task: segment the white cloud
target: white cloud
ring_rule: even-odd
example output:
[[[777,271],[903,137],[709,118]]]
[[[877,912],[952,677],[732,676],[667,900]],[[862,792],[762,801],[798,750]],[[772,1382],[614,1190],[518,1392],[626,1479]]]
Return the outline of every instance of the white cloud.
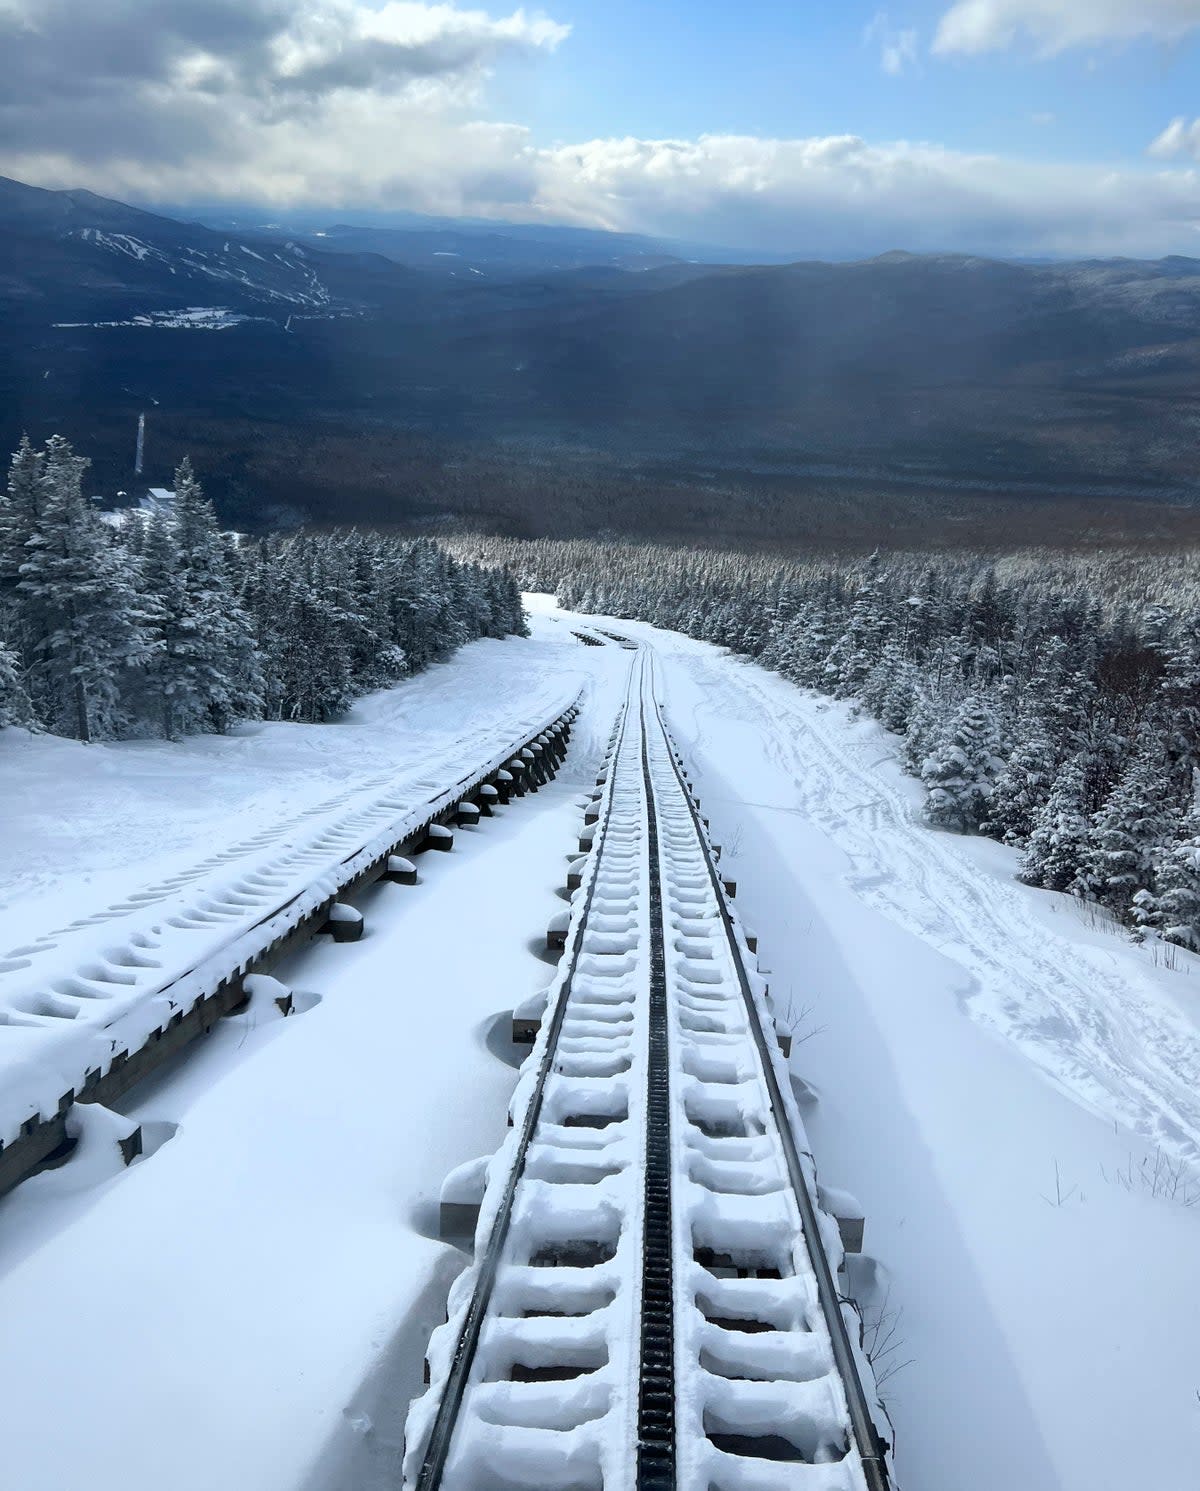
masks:
[[[1008,254],[1160,254],[1200,249],[1200,175],[1191,170],[1143,171],[1043,164],[951,151],[934,145],[900,142],[875,145],[853,135],[788,141],[714,135],[691,141],[602,140],[535,154],[538,205],[543,213],[615,227],[810,254],[866,254],[894,247]]]
[[[1004,255],[1155,255],[1200,252],[1200,168],[1114,169],[1091,165],[1050,165],[908,142],[873,143],[852,135],[787,140],[725,135],[684,140],[604,139],[540,149],[520,125],[471,121],[443,108],[363,94],[322,105],[313,116],[288,116],[257,137],[252,152],[197,157],[188,164],[126,161],[85,170],[67,153],[27,159],[24,179],[75,184],[134,200],[233,200],[332,208],[404,207],[433,213],[572,223],[807,256],[860,257],[894,248]],[[1200,129],[1188,126],[1194,149]]]
[[[886,12],[879,11],[864,30],[864,43],[868,45],[878,45],[880,50],[880,63],[883,71],[892,76],[899,76],[910,66],[916,64],[918,53],[918,37],[915,29],[898,29],[893,27]]]
[[[1052,56],[1071,48],[1150,39],[1173,43],[1200,27],[1200,0],[957,0],[941,18],[932,47],[936,54],[977,54],[1026,44],[1042,57]]]
[[[1148,147],[1148,154],[1163,159],[1188,155],[1200,161],[1200,119],[1189,121],[1183,117],[1176,117]]]
[[[785,139],[714,135],[682,140],[609,138],[541,149],[521,124],[482,120],[490,74],[515,59],[546,58],[565,38],[563,26],[521,10],[498,16],[449,4],[366,4],[364,0],[103,0],[0,0],[0,172],[45,185],[76,186],[139,201],[224,201],[344,209],[373,207],[579,223],[784,252],[846,256],[899,248],[1009,254],[1153,254],[1200,251],[1200,172],[1185,157],[1200,154],[1200,122],[1175,121],[1154,144],[1154,155],[1184,157],[1180,164],[1119,169],[1038,163],[911,142],[871,142],[854,135]]]
[[[225,162],[234,179],[254,161],[293,154],[297,141],[307,136],[318,156],[326,155],[324,130],[343,141],[348,121],[369,128],[360,148],[371,155],[371,104],[386,131],[392,113],[462,109],[477,103],[490,72],[505,58],[550,54],[567,37],[570,28],[520,9],[501,17],[451,4],[393,0],[378,7],[363,0],[11,0],[0,0],[0,153],[8,163],[59,157],[120,180]]]

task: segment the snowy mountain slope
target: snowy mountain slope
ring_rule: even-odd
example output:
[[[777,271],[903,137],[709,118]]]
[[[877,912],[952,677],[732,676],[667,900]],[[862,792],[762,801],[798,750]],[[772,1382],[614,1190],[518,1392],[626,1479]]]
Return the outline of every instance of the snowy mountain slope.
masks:
[[[6,1472],[23,1491],[61,1491],[85,1473],[97,1491],[149,1491],[167,1477],[173,1491],[300,1491],[303,1486],[391,1486],[407,1397],[419,1390],[422,1353],[458,1259],[434,1238],[438,1186],[452,1167],[496,1147],[515,1073],[494,1055],[496,1021],[547,983],[550,970],[529,948],[558,910],[565,852],[578,836],[578,795],[593,773],[615,708],[616,673],[591,685],[594,706],[578,725],[561,778],[457,840],[454,854],[426,856],[417,888],[377,887],[366,904],[367,936],[353,947],[317,946],[276,972],[297,990],[301,1015],[281,1022],[267,995],[245,1015],[225,1022],[187,1065],[138,1092],[132,1114],[169,1139],[157,1152],[117,1175],[98,1153],[44,1176],[0,1202],[0,1306],[8,1320],[0,1347],[0,1400],[7,1404]],[[392,750],[420,760],[457,703],[460,724],[525,690],[574,687],[586,648],[571,641],[478,643],[413,684],[363,702],[350,726],[263,731],[223,812],[274,821],[278,800],[264,789],[272,773],[310,753],[316,759],[296,799],[318,792],[360,750],[371,760]],[[163,763],[109,763],[108,795],[116,814],[136,799],[160,831],[170,817],[169,797],[153,783]],[[72,1433],[55,1434],[26,1390],[58,1356],[71,1379]],[[207,783],[197,780],[192,830],[221,822],[221,805],[203,806]],[[128,858],[133,846],[103,851],[103,827],[79,851]]]
[[[495,704],[492,658],[485,643],[446,685],[445,668],[365,702],[344,730],[333,726],[327,744],[337,752],[337,790],[279,816],[238,821],[238,838],[228,841],[229,822],[222,822],[216,850],[155,878],[141,879],[108,906],[85,900],[57,907],[64,920],[51,915],[54,897],[42,897],[37,920],[21,908],[22,940],[0,957],[0,1139],[8,1143],[29,1115],[54,1113],[59,1093],[80,1086],[86,1069],[106,1067],[114,1051],[136,1047],[164,1017],[160,990],[223,951],[242,947],[241,938],[313,885],[329,894],[341,863],[380,834],[401,838],[404,824],[421,822],[427,805],[471,773],[538,730],[570,703],[579,684],[570,677],[526,674]],[[268,759],[277,772],[279,756],[270,748],[278,736],[312,727],[265,726],[243,731],[251,783]],[[14,879],[20,880],[23,846],[37,838],[37,827],[15,816],[10,840]],[[391,757],[367,772],[360,744]],[[176,748],[165,746],[124,755],[138,763]],[[236,770],[237,741],[220,754],[227,769]],[[356,751],[358,768],[346,773],[346,751]],[[416,715],[425,727],[397,735]],[[181,747],[173,763],[177,772],[188,747]],[[122,854],[116,838],[105,852]]]
[[[333,297],[310,251],[283,239],[255,244],[193,224],[180,222],[84,192],[50,192],[0,177],[0,296],[16,311],[47,306],[56,313],[90,306],[99,314],[107,307],[131,301],[142,311],[194,303],[204,297],[241,307],[316,311],[327,307]]]
[[[634,631],[662,657],[670,726],[689,760],[782,1017],[796,1032],[791,1063],[824,1182],[853,1190],[866,1209],[866,1250],[855,1277],[876,1335],[898,1439],[901,1491],[1119,1491],[1142,1486],[1189,1491],[1200,1440],[1197,1351],[1188,1324],[1200,1291],[1196,1174],[1160,1135],[1190,1122],[1184,1089],[1200,1034],[1196,959],[1167,971],[1066,900],[1013,883],[1014,856],[995,844],[934,834],[917,819],[917,788],[895,766],[891,741],[874,726],[708,646],[632,624],[542,609],[531,641],[479,644],[427,678],[429,715],[449,705],[468,667],[478,709],[520,680],[593,679],[562,778],[429,865],[415,892],[382,886],[368,907],[368,936],[357,947],[321,947],[279,974],[315,1006],[291,1021],[271,1020],[271,1003],[225,1025],[199,1059],[138,1097],[137,1117],[179,1130],[150,1158],[115,1176],[74,1162],[0,1202],[0,1392],[7,1409],[6,1458],[22,1491],[58,1491],[85,1478],[99,1491],[202,1491],[221,1484],[261,1491],[377,1491],[395,1484],[400,1426],[457,1256],[429,1238],[439,1183],[452,1166],[496,1149],[514,1073],[490,1054],[494,1018],[549,982],[530,947],[541,940],[580,820],[572,796],[591,776],[614,713],[628,655],[576,642],[573,629]],[[366,727],[270,731],[174,752],[195,775],[185,792],[160,747],[95,749],[102,766],[76,787],[40,740],[7,765],[9,787],[25,782],[28,844],[46,831],[54,782],[65,814],[91,797],[102,810],[39,858],[40,888],[56,908],[105,902],[198,856],[149,857],[178,797],[193,843],[234,813],[246,830],[327,795],[351,748],[369,773],[401,737],[399,717]],[[71,861],[93,880],[72,890],[61,866]],[[33,896],[10,904],[10,918],[35,915]],[[72,1402],[72,1434],[60,1433],[62,1399]]]
[[[849,1187],[867,1210],[867,1254],[856,1281],[883,1354],[879,1371],[897,1432],[900,1485],[928,1491],[1081,1491],[1151,1483],[1184,1491],[1200,1441],[1194,1341],[1180,1325],[1200,1299],[1200,1184],[1193,1076],[1200,1053],[1200,961],[1182,954],[1173,973],[1071,900],[1016,884],[1017,854],[991,842],[935,833],[920,820],[920,789],[899,770],[894,742],[875,725],[714,648],[634,623],[613,620],[612,627],[651,641],[665,653],[668,713],[739,886],[740,911],[758,934],[775,1001],[796,1031],[791,1068],[820,1098],[804,1110],[826,1183]]]
[[[63,1491],[85,1479],[97,1491],[298,1491],[310,1487],[394,1488],[406,1400],[420,1390],[422,1354],[462,1255],[436,1240],[437,1192],[447,1172],[498,1143],[515,1072],[488,1048],[494,1020],[545,984],[549,973],[527,944],[561,905],[562,851],[577,828],[579,779],[555,783],[458,842],[453,854],[426,856],[417,888],[381,886],[367,904],[368,935],[356,946],[317,946],[299,966],[276,970],[299,994],[302,1014],[280,1021],[268,999],[222,1026],[183,1071],[128,1110],[141,1122],[177,1132],[154,1154],[118,1175],[100,1168],[83,1183],[70,1167],[29,1182],[0,1205],[0,1392],[6,1405],[5,1479],[22,1491]],[[70,1434],[55,1432],[30,1390],[59,1359],[66,1368],[62,1388],[72,1401]]]

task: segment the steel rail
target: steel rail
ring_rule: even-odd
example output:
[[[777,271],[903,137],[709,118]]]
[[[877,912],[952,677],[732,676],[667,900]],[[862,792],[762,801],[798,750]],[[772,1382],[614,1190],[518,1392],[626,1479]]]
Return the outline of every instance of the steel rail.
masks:
[[[528,1152],[540,1119],[546,1085],[553,1068],[559,1038],[572,991],[572,985],[607,840],[616,772],[610,770],[606,786],[606,800],[599,840],[592,855],[583,912],[576,922],[572,944],[566,956],[570,959],[567,976],[561,984],[548,1029],[546,1043],[520,1133],[515,1158],[487,1241],[475,1286],[457,1342],[415,1483],[415,1491],[439,1491],[442,1480],[496,1281]],[[631,663],[618,729],[618,739],[608,760],[614,764],[621,749],[628,726],[635,662]]]
[[[636,1484],[638,1491],[673,1491],[676,1481],[675,1413],[674,1264],[668,992],[666,978],[662,878],[654,781],[650,763],[646,714],[645,652],[639,649],[641,681],[639,711],[649,870],[649,982],[642,1259]]]
[[[841,1298],[820,1234],[817,1208],[805,1173],[774,1068],[774,1063],[721,881],[696,803],[685,781],[671,734],[666,725],[656,691],[651,690],[656,719],[665,741],[672,769],[688,807],[697,836],[705,851],[705,861],[730,947],[762,1070],[803,1229],[805,1245],[817,1284],[819,1300],[830,1336],[835,1363],[845,1391],[853,1436],[869,1491],[894,1491],[886,1462],[886,1449],[876,1427],[841,1307]],[[651,676],[655,665],[651,657]]]

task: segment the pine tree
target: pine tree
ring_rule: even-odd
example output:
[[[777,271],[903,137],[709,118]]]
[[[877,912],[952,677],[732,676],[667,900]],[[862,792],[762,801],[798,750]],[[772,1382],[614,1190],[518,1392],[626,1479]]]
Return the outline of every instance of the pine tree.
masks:
[[[28,725],[33,721],[30,706],[22,684],[18,657],[12,649],[0,640],[0,728],[15,724]]]
[[[120,697],[122,677],[141,663],[147,645],[130,562],[82,495],[82,477],[88,463],[74,454],[68,441],[56,436],[47,441],[39,511],[34,530],[26,541],[16,589],[29,656],[27,663],[28,690],[38,719],[51,729],[84,740],[116,734],[121,722]]]
[[[1134,898],[1134,918],[1139,927],[1155,929],[1165,940],[1200,953],[1200,811],[1194,807],[1182,822],[1178,839],[1165,851],[1158,869],[1156,889],[1141,889]]]
[[[20,576],[20,568],[27,556],[25,546],[37,526],[46,495],[44,465],[46,455],[33,447],[27,436],[23,436],[11,460],[6,494],[0,501],[0,605],[15,603],[16,589]]]
[[[977,830],[986,819],[1000,762],[996,754],[997,737],[994,706],[987,696],[977,693],[968,696],[954,718],[949,730],[938,740],[922,764],[921,776],[928,793],[924,814],[931,823],[965,832]]]
[[[223,732],[240,719],[255,718],[261,711],[261,679],[256,659],[251,622],[239,606],[229,572],[225,546],[213,511],[186,456],[176,471],[171,528],[176,557],[179,612],[174,619],[180,653],[181,672],[187,673],[180,700],[195,728]]]
[[[859,693],[860,703],[888,730],[902,734],[906,731],[919,688],[919,671],[906,655],[899,639],[893,637],[886,644],[881,655],[864,680]]]
[[[1130,919],[1138,892],[1153,889],[1162,844],[1181,813],[1181,802],[1160,737],[1148,730],[1122,773],[1115,788],[1094,816],[1074,888],[1080,893],[1106,905],[1124,919]]]
[[[1087,803],[1089,788],[1086,757],[1081,754],[1071,758],[1058,771],[1046,802],[1036,815],[1025,853],[1021,878],[1030,884],[1053,890],[1065,891],[1076,883],[1087,849],[1091,825]]]
[[[163,735],[170,741],[202,727],[202,710],[195,661],[196,619],[191,612],[172,524],[161,512],[156,512],[147,523],[142,560],[144,606],[154,639],[145,664],[146,686],[161,713]]]
[[[886,578],[879,569],[879,556],[877,552],[869,559],[862,585],[851,607],[846,626],[834,643],[825,662],[824,672],[831,690],[837,697],[851,697],[857,693],[881,654],[890,626],[887,610]]]

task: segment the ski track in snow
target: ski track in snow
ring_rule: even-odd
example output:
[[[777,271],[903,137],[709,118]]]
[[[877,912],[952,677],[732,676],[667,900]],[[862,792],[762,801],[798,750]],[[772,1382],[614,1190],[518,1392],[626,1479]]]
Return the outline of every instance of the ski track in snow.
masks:
[[[804,694],[799,708],[765,674],[728,658],[719,669],[701,654],[677,657],[704,692],[706,706],[757,728],[766,756],[795,787],[795,803],[782,805],[813,820],[841,847],[855,867],[848,881],[859,897],[960,965],[967,975],[962,1002],[970,1016],[1015,1043],[1051,1078],[1106,1117],[1115,1119],[1188,1165],[1200,1161],[1200,1044],[1195,1026],[1125,960],[1055,933],[1028,915],[1029,888],[982,876],[950,837],[930,829],[918,817],[912,796],[880,769],[880,755],[891,760],[895,749],[880,730],[865,737],[837,727],[838,707]],[[698,747],[705,740],[699,705],[692,715]]]

